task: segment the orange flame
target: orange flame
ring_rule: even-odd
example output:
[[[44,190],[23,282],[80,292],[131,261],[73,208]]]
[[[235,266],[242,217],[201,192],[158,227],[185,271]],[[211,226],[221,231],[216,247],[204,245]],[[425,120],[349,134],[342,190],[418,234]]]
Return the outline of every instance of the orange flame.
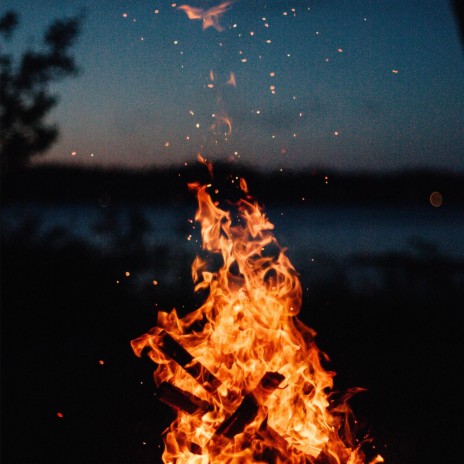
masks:
[[[187,5],[182,5],[177,8],[180,10],[184,10],[190,20],[202,20],[202,29],[204,30],[210,27],[214,27],[217,31],[221,32],[223,29],[219,22],[219,17],[227,11],[233,2],[231,1],[226,1],[209,9],[205,9],[194,7]]]
[[[211,162],[206,160],[200,153],[197,154],[197,159],[198,161],[206,166],[211,177],[213,177],[213,167]]]
[[[188,186],[196,192],[199,206],[195,218],[201,225],[203,248],[209,256],[217,255],[222,263],[219,269],[212,269],[208,259],[197,256],[191,268],[196,291],[209,291],[206,301],[196,310],[181,319],[174,308],[171,312],[159,312],[157,326],[131,343],[134,351],[140,357],[144,351],[158,365],[153,377],[166,402],[177,409],[177,416],[165,434],[164,463],[294,463],[361,464],[366,459],[349,428],[350,410],[345,400],[335,406],[332,401],[333,373],[323,370],[322,361],[328,359],[315,344],[315,331],[302,323],[297,317],[302,303],[302,289],[295,269],[273,235],[273,225],[250,196],[237,202],[237,214],[218,208],[207,192],[208,186],[195,183]],[[248,193],[246,181],[241,178],[239,187]],[[384,462],[379,456],[370,462]]]

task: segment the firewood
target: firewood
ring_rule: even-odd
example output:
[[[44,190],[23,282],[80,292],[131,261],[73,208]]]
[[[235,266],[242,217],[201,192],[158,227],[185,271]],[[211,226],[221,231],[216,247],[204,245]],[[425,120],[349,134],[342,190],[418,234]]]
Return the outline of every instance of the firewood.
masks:
[[[262,441],[261,453],[255,457],[255,459],[271,463],[286,462],[290,456],[292,457],[291,462],[295,462],[302,463],[303,461],[307,464],[314,464],[314,460],[311,460],[306,457],[303,452],[298,450],[292,445],[273,428],[268,423],[268,418],[267,415],[261,424],[256,434],[257,439]]]
[[[168,333],[164,329],[159,333],[157,342],[160,349],[164,354],[175,361],[203,386],[207,391],[212,392],[216,390],[221,385],[221,381],[214,376],[211,372],[198,361],[194,359],[192,355]]]
[[[194,414],[198,412],[206,413],[207,411],[212,410],[212,406],[206,401],[194,395],[175,386],[168,382],[162,382],[159,386],[156,394],[159,399],[166,404],[177,410],[181,410],[190,414]]]
[[[244,397],[241,403],[231,416],[222,422],[216,431],[214,435],[221,435],[231,439],[236,435],[244,430],[245,426],[252,422],[259,410],[259,405],[251,392]]]
[[[268,395],[274,391],[280,384],[284,379],[285,377],[281,374],[277,372],[266,372],[266,373],[262,378],[259,385],[265,390],[268,391],[267,395]]]
[[[257,414],[259,409],[258,397],[262,402],[276,389],[283,380],[284,376],[276,372],[267,372],[262,378],[255,390],[250,392],[245,395],[241,403],[231,416],[224,420],[218,428],[215,433],[216,436],[224,436],[228,438],[232,438],[239,433],[243,432],[246,426],[253,421]]]

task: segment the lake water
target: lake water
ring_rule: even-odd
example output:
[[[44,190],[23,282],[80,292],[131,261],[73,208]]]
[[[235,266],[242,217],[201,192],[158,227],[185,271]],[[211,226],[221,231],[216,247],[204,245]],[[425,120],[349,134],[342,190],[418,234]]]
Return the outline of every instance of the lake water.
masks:
[[[275,226],[274,233],[279,243],[287,248],[290,256],[329,255],[343,257],[358,253],[367,254],[410,250],[412,242],[434,245],[438,252],[457,257],[464,257],[464,210],[443,207],[435,208],[429,205],[422,208],[408,209],[388,207],[324,207],[280,206],[276,208],[266,208],[266,214]],[[127,229],[132,208],[126,207],[115,208],[111,205],[105,208],[91,205],[55,205],[23,204],[4,208],[2,212],[2,227],[13,227],[28,218],[37,217],[44,232],[58,226],[79,237],[104,246],[104,237],[96,231],[95,224],[106,224],[107,228],[116,227]],[[143,206],[136,209],[146,219],[150,229],[146,235],[147,243],[154,245],[184,245],[191,248],[199,247],[198,225],[193,221],[195,209],[180,207],[174,208],[154,206]]]

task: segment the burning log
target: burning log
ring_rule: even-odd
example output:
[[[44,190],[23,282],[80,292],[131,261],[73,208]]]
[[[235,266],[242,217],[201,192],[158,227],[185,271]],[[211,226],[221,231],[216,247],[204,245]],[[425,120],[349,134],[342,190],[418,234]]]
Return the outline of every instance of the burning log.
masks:
[[[214,376],[211,372],[198,361],[169,334],[163,329],[158,336],[157,343],[161,351],[167,356],[175,361],[196,380],[209,392],[213,392],[221,385],[221,381]]]
[[[259,455],[255,456],[258,461],[264,461],[270,463],[275,463],[288,461],[291,462],[299,462],[307,464],[340,464],[332,458],[323,450],[322,450],[316,458],[306,455],[301,451],[292,446],[287,440],[268,424],[268,418],[267,416],[261,424],[256,434],[257,438],[262,440],[263,444],[262,449]]]
[[[288,462],[299,462],[307,464],[312,464],[302,452],[296,449],[286,441],[287,440],[271,427],[268,424],[268,419],[267,415],[256,433],[256,437],[262,441],[260,453],[255,456],[256,460],[274,464],[275,463],[290,461]],[[294,457],[296,456],[301,456],[301,460],[289,459]]]
[[[222,422],[216,431],[214,435],[220,435],[228,438],[232,438],[239,433],[243,431],[246,426],[256,417],[259,409],[259,405],[252,393],[248,393],[244,398],[239,406],[231,416]]]
[[[207,411],[212,410],[212,406],[206,401],[167,382],[162,382],[158,388],[156,395],[164,403],[177,410],[181,410],[189,414],[194,414],[198,412],[206,413]]]
[[[246,426],[253,421],[257,414],[260,406],[264,401],[279,385],[284,379],[283,375],[276,372],[267,372],[262,378],[257,388],[253,391],[246,394],[241,403],[232,415],[221,423],[215,433],[216,436],[224,436],[228,438],[232,438],[243,431]]]

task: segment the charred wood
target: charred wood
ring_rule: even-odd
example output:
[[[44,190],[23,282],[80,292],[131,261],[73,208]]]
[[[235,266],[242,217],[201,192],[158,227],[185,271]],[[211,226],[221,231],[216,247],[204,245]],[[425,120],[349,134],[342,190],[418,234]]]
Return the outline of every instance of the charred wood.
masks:
[[[259,406],[252,393],[248,393],[244,398],[239,406],[232,415],[222,422],[216,431],[214,435],[221,435],[228,438],[232,438],[239,433],[243,431],[246,426],[255,418],[259,410]]]
[[[224,436],[228,438],[232,438],[239,433],[243,432],[246,426],[253,421],[259,410],[260,405],[257,399],[258,398],[263,402],[279,385],[285,377],[277,372],[267,372],[262,378],[255,390],[246,394],[241,403],[231,416],[224,420],[215,433],[216,436]]]
[[[201,363],[194,359],[192,355],[169,334],[163,329],[158,336],[158,345],[161,351],[167,356],[175,361],[204,387],[206,391],[213,392],[221,385],[221,381],[218,379],[205,367]]]
[[[267,416],[261,424],[255,436],[263,442],[261,454],[255,457],[256,459],[271,463],[273,464],[287,461],[302,464],[315,464],[302,451],[298,450],[283,437],[274,429],[268,425],[268,419]]]
[[[177,410],[181,410],[189,414],[194,414],[198,412],[206,413],[208,411],[212,409],[212,406],[206,401],[167,382],[162,382],[158,388],[156,394],[159,399],[166,404]]]

